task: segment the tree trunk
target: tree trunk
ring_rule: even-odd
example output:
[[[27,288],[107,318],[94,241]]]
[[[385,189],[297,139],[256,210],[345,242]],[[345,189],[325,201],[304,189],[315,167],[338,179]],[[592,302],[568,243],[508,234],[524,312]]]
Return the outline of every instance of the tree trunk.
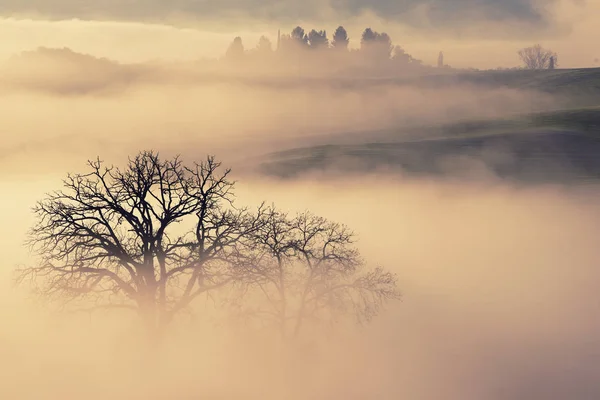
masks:
[[[152,351],[159,348],[163,340],[165,324],[162,323],[160,310],[155,300],[153,291],[148,290],[148,292],[140,302],[139,301],[140,312],[139,312],[142,325],[144,338],[149,351]]]
[[[140,363],[140,368],[151,375],[143,379],[154,379],[153,374],[158,374],[162,367],[163,363],[164,346],[165,342],[164,337],[164,329],[159,325],[156,311],[151,307],[145,307],[146,309],[140,312],[140,324],[141,330],[139,338],[140,344],[139,351],[141,352],[138,359]]]

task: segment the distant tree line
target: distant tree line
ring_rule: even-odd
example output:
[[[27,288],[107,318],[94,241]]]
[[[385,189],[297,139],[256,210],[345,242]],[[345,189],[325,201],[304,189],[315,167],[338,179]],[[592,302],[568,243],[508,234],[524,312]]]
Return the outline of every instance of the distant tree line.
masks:
[[[367,28],[362,32],[359,48],[350,48],[350,38],[346,29],[342,26],[337,27],[330,39],[326,30],[313,29],[307,32],[303,27],[297,26],[288,34],[278,34],[277,43],[275,47],[269,38],[262,36],[255,48],[246,48],[241,37],[236,37],[230,45],[225,54],[224,61],[237,70],[250,70],[254,67],[264,70],[270,66],[269,72],[280,69],[289,73],[326,73],[338,72],[392,74],[399,72],[431,70],[435,67],[424,65],[422,61],[407,53],[403,47],[394,43],[388,33],[375,31],[371,28]],[[523,66],[515,69],[555,69],[558,65],[558,54],[537,44],[517,51]],[[437,61],[437,69],[451,69],[445,62],[444,53],[440,51]]]
[[[370,28],[366,28],[361,35],[359,48],[354,49],[350,48],[350,38],[346,29],[342,26],[337,27],[330,39],[326,30],[319,30],[313,29],[307,32],[302,26],[297,26],[288,34],[278,34],[276,46],[267,36],[262,36],[254,48],[246,48],[241,37],[236,37],[230,45],[225,54],[224,61],[234,68],[241,69],[270,66],[293,72],[307,72],[318,73],[326,69],[329,74],[332,68],[340,72],[347,71],[357,72],[364,71],[390,72],[401,70],[419,70],[433,67],[426,66],[418,59],[407,53],[402,46],[394,44],[390,36],[384,32],[377,32]]]

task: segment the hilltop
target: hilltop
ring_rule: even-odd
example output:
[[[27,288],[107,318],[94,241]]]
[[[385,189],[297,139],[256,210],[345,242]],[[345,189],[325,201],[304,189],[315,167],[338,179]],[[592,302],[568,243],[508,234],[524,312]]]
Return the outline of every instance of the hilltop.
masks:
[[[473,121],[426,127],[413,131],[413,136],[391,130],[368,133],[362,131],[363,143],[353,144],[324,144],[272,153],[265,156],[255,167],[263,174],[284,179],[298,177],[308,173],[361,173],[386,170],[410,176],[477,177],[493,175],[515,181],[538,183],[573,182],[578,183],[600,180],[600,108],[588,108],[521,115],[517,118]]]
[[[570,107],[579,107],[600,104],[600,68],[541,70],[490,70],[482,71],[445,68],[404,69],[368,76],[324,68],[318,75],[302,69],[287,70],[276,73],[270,70],[247,72],[243,69],[233,71],[217,60],[200,60],[193,63],[157,61],[133,64],[127,64],[108,59],[80,53],[67,48],[42,48],[15,55],[0,67],[1,76],[0,81],[5,87],[27,88],[61,93],[82,94],[98,91],[105,92],[125,89],[135,84],[238,84],[279,89],[293,88],[330,87],[338,89],[353,90],[382,87],[407,86],[426,88],[436,88],[461,85],[472,85],[482,87],[503,87],[540,92],[559,97]]]

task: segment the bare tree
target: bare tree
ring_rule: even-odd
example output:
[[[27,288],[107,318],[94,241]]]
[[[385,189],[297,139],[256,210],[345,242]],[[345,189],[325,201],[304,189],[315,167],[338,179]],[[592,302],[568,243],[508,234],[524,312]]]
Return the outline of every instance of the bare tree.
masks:
[[[238,296],[239,313],[249,320],[277,328],[283,338],[297,337],[305,324],[334,323],[344,316],[353,316],[360,323],[368,321],[376,315],[387,300],[398,299],[400,295],[397,287],[395,275],[381,268],[367,269],[354,245],[354,234],[346,227],[306,212],[292,218],[272,208],[266,214],[266,221],[254,234],[251,257],[244,265],[252,267],[247,271],[246,297]]]
[[[518,54],[526,69],[538,70],[541,69],[549,69],[551,65],[553,68],[558,65],[557,61],[558,57],[556,53],[548,49],[544,49],[541,45],[537,44],[536,45],[519,50]]]
[[[30,279],[37,293],[48,300],[57,300],[65,305],[76,304],[91,310],[115,308],[129,309],[138,313],[152,337],[157,338],[177,313],[187,309],[196,298],[239,279],[239,244],[258,229],[262,211],[254,213],[233,206],[233,182],[228,178],[229,170],[221,171],[221,164],[212,157],[187,168],[178,157],[164,161],[154,152],[142,152],[130,161],[124,169],[108,166],[99,160],[89,162],[89,173],[68,175],[61,190],[50,194],[33,208],[37,220],[29,233],[28,242],[39,257],[39,264],[18,268],[17,282]]]

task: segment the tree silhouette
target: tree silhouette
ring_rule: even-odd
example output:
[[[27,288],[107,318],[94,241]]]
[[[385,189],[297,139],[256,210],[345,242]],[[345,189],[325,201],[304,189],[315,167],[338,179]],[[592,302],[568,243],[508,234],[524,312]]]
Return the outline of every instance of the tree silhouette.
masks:
[[[392,60],[393,60],[402,64],[407,64],[415,61],[413,57],[404,50],[401,46],[397,45],[393,48],[392,56]]]
[[[254,234],[251,257],[244,265],[250,266],[245,293],[250,292],[262,300],[257,302],[249,301],[245,296],[237,296],[240,314],[250,320],[278,329],[283,338],[297,337],[306,324],[333,323],[346,316],[352,316],[359,322],[367,322],[376,315],[387,300],[400,298],[395,275],[380,268],[368,270],[354,245],[354,234],[345,226],[305,212],[292,218],[272,208],[266,213],[267,219]]]
[[[322,30],[321,31],[317,31],[313,29],[309,33],[307,37],[308,38],[308,42],[311,48],[316,49],[324,49],[329,47],[329,41],[327,37],[326,31]]]
[[[376,43],[381,50],[382,56],[383,56],[387,59],[389,59],[391,55],[392,48],[393,48],[391,37],[386,33],[385,32],[378,35]]]
[[[63,182],[63,189],[49,194],[33,208],[36,220],[28,235],[27,243],[38,257],[38,264],[17,268],[17,283],[30,282],[35,292],[46,300],[87,310],[110,309],[131,310],[138,314],[151,340],[161,339],[165,329],[180,312],[192,310],[192,304],[199,296],[227,288],[241,293],[236,304],[246,317],[275,323],[282,336],[297,336],[307,322],[318,320],[331,322],[344,315],[354,315],[359,322],[371,320],[387,300],[399,298],[395,275],[381,269],[367,270],[354,244],[353,233],[344,226],[306,212],[291,218],[272,207],[259,206],[255,212],[234,205],[234,182],[229,179],[230,169],[222,170],[220,163],[210,156],[203,162],[187,166],[177,157],[163,161],[156,152],[145,151],[132,158],[124,168],[108,166],[98,159],[88,162],[89,172],[82,174],[70,174]],[[250,292],[264,296],[258,307],[245,294]]]
[[[244,54],[244,48],[241,37],[236,37],[228,48],[225,56],[227,60],[233,61],[235,62],[239,61],[243,58]]]
[[[299,45],[304,46],[308,44],[308,37],[305,33],[304,29],[302,27],[298,26],[292,30],[290,37],[293,41]]]
[[[396,73],[409,70],[430,69],[423,62],[406,53],[401,46],[394,45],[389,35],[384,32],[378,32],[369,27],[362,32],[360,43],[360,49],[349,51],[349,40],[347,30],[341,24],[336,29],[330,42],[325,30],[312,29],[308,33],[301,26],[297,26],[288,34],[281,34],[278,30],[276,52],[269,38],[264,36],[260,38],[256,48],[246,53],[241,38],[237,37],[227,50],[225,60],[232,66],[238,67],[245,64],[247,71],[265,71],[267,61],[270,67],[301,76],[305,74],[321,76],[325,73],[323,67],[324,63],[329,64],[328,73],[334,73],[351,74]],[[451,68],[444,64],[443,53],[439,52],[438,67]],[[306,50],[331,49],[335,51],[321,52],[306,52]]]
[[[361,38],[361,46],[367,45],[369,42],[373,42],[377,39],[377,34],[370,28],[366,28],[363,32]]]
[[[370,28],[366,28],[361,37],[361,51],[374,61],[379,60],[389,60],[393,49],[393,47],[391,39],[387,33],[379,33],[374,31]]]
[[[152,338],[158,338],[177,313],[187,309],[197,297],[240,279],[238,248],[247,237],[258,229],[262,213],[261,208],[254,214],[233,206],[233,182],[228,179],[229,170],[221,171],[221,165],[212,156],[187,168],[178,157],[163,161],[155,152],[143,152],[131,159],[125,169],[107,166],[99,160],[89,162],[89,173],[68,175],[63,184],[63,190],[52,193],[34,207],[36,222],[29,233],[28,243],[39,257],[39,265],[17,269],[17,281],[31,280],[37,293],[48,300],[59,300],[64,306],[78,300],[88,310],[118,308],[134,310],[139,315]]]
[[[519,57],[524,64],[526,69],[548,69],[552,63],[553,67],[557,65],[557,54],[548,49],[544,49],[541,45],[537,44],[534,46],[522,49],[518,53]]]
[[[335,31],[333,36],[332,47],[336,49],[345,50],[347,50],[349,45],[349,40],[348,35],[346,30],[343,26],[339,26]]]
[[[261,36],[258,42],[257,47],[258,52],[262,54],[268,54],[272,52],[273,50],[272,46],[272,42],[265,36]]]

